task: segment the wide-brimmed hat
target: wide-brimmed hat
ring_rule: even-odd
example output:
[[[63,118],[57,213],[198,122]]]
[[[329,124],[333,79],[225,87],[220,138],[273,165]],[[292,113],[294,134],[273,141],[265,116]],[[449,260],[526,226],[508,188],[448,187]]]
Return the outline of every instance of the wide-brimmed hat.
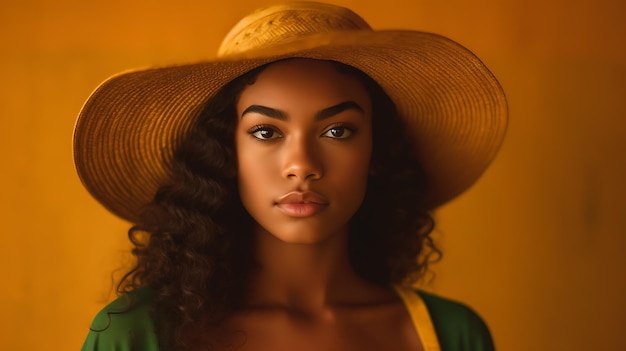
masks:
[[[297,57],[337,61],[357,68],[376,80],[397,106],[399,115],[407,124],[407,133],[413,140],[428,180],[428,203],[433,209],[455,197],[471,186],[492,161],[503,140],[507,122],[507,107],[504,93],[496,78],[474,54],[456,42],[436,34],[404,30],[375,31],[360,17],[348,9],[328,4],[301,2],[274,6],[259,10],[242,19],[225,38],[215,59],[197,63],[137,70],[121,73],[102,83],[87,100],[77,119],[74,137],[74,157],[78,174],[88,191],[108,209],[116,215],[135,223],[143,206],[152,200],[158,187],[168,178],[173,148],[186,133],[206,103],[231,80],[261,65],[281,59]]]

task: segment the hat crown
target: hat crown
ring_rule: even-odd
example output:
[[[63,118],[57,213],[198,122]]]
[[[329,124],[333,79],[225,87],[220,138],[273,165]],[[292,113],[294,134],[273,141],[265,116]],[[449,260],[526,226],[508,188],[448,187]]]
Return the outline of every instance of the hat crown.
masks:
[[[306,36],[329,32],[363,30],[372,30],[365,20],[347,8],[327,4],[311,2],[295,2],[261,9],[245,17],[234,26],[224,39],[217,53],[219,57],[241,54],[248,51],[265,48],[297,40]]]

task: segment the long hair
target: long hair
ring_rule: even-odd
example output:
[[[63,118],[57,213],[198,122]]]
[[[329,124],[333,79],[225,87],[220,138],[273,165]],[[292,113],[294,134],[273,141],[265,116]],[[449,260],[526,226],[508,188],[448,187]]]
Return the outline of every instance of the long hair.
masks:
[[[428,186],[422,166],[417,157],[412,139],[404,133],[409,130],[398,114],[395,104],[378,84],[371,78],[362,72],[349,66],[339,64],[339,70],[357,77],[369,92],[373,108],[373,146],[370,175],[365,199],[359,210],[352,219],[350,224],[349,247],[350,260],[358,274],[369,281],[382,286],[412,284],[421,278],[428,269],[430,263],[439,259],[442,253],[434,244],[431,233],[434,228],[434,221],[425,199]]]
[[[137,260],[135,267],[124,276],[118,287],[120,294],[147,285],[153,289],[152,312],[157,325],[160,345],[164,349],[185,349],[194,343],[192,334],[198,327],[217,328],[224,319],[243,307],[243,299],[250,273],[257,266],[253,258],[252,230],[253,220],[240,203],[236,177],[236,154],[234,137],[237,120],[235,106],[239,94],[247,84],[251,84],[265,65],[234,80],[209,101],[184,140],[175,149],[169,181],[158,190],[152,202],[147,205],[138,223],[129,230],[129,237],[134,246],[133,252]],[[409,138],[402,134],[404,130],[393,103],[380,87],[363,72],[337,62],[338,71],[357,77],[367,89],[373,102],[373,138],[372,171],[364,203],[350,222],[349,255],[356,272],[368,281],[385,286],[416,280],[426,270],[432,253],[439,254],[430,237],[434,222],[421,200],[427,186]]]

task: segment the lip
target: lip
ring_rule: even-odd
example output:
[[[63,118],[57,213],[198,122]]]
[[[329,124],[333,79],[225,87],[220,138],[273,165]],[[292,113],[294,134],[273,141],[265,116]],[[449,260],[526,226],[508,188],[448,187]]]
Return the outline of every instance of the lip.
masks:
[[[276,201],[275,206],[288,216],[295,217],[308,217],[313,216],[324,210],[328,205],[328,200],[320,194],[311,191],[303,192],[298,192],[296,191],[285,194]]]

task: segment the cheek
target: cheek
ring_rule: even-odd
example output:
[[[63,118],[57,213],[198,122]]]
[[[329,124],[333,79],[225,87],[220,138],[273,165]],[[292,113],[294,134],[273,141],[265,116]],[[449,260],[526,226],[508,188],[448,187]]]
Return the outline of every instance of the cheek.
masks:
[[[242,196],[259,184],[256,184],[260,181],[260,177],[255,177],[254,175],[257,167],[255,163],[259,161],[252,154],[238,151],[237,155],[238,159],[238,174],[237,174],[240,191]]]
[[[276,173],[275,157],[269,157],[261,152],[262,148],[259,148],[255,141],[247,140],[238,140],[236,145],[237,147],[237,162],[238,166],[237,177],[240,197],[244,206],[249,213],[254,213],[255,209],[265,207],[268,202],[267,193],[271,191],[275,185],[272,174]]]
[[[351,165],[352,169],[356,170],[353,176],[353,181],[356,187],[359,187],[355,191],[357,192],[361,203],[365,196],[366,191],[367,187],[367,183],[370,175],[372,146],[371,133],[368,141],[362,145],[358,152],[352,159]]]
[[[242,201],[246,207],[250,201],[250,197],[255,195],[254,188],[258,186],[257,182],[259,181],[259,177],[254,177],[254,171],[257,167],[255,163],[257,158],[250,150],[250,148],[246,147],[246,142],[241,140],[241,136],[238,135],[236,139],[237,169],[237,177],[240,195]]]
[[[332,158],[332,163],[328,165],[330,171],[328,174],[335,186],[335,189],[340,189],[344,196],[348,197],[359,203],[364,198],[367,187],[367,182],[369,178],[371,153],[370,154],[371,144],[365,144],[351,152],[344,155],[334,154]]]
[[[351,166],[352,173],[351,180],[353,191],[362,198],[364,197],[367,186],[367,182],[369,178],[370,170],[370,157],[360,157],[359,159],[355,159]]]

